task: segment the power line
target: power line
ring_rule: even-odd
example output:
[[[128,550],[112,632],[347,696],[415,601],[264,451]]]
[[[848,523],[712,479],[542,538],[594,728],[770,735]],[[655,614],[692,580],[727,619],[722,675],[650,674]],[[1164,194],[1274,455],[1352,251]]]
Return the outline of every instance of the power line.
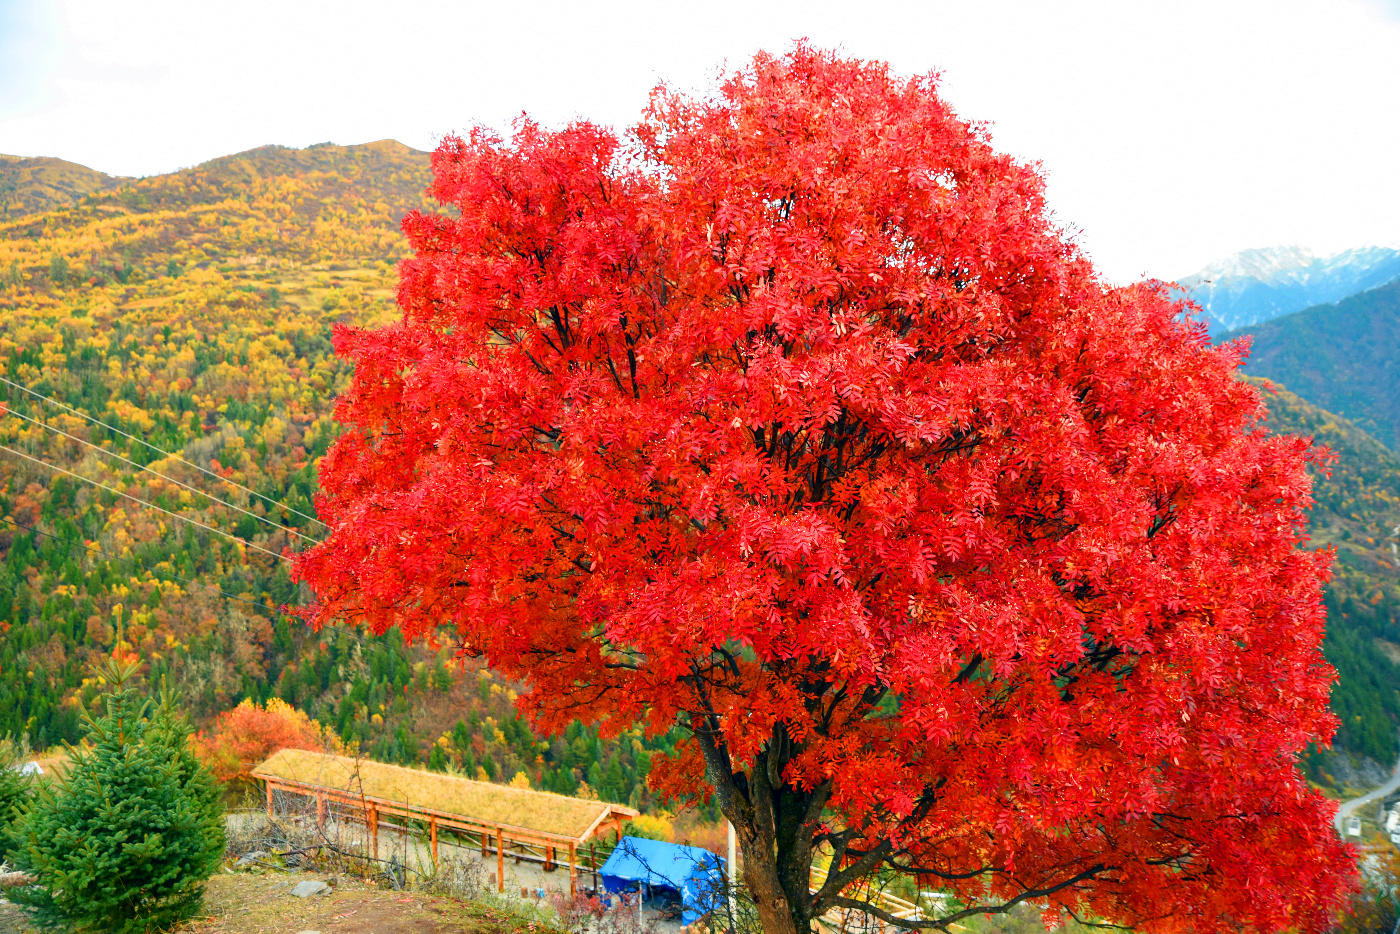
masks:
[[[108,424],[92,416],[4,377],[0,377],[0,382],[54,405],[146,447],[166,457],[175,459],[209,476],[304,518],[330,528],[323,521],[277,502],[258,492],[189,461],[177,454],[165,451],[140,438]]]
[[[202,496],[214,503],[228,507],[280,530],[285,530],[308,542],[318,543],[317,539],[308,536],[293,527],[284,526],[272,520],[214,496],[138,463],[84,439],[70,434],[36,419],[5,407],[4,414],[19,418],[84,445],[100,453],[152,474],[168,482]]]
[[[193,519],[183,516],[91,479],[23,453],[0,443],[0,449],[60,473],[89,484],[170,516],[175,519],[193,525],[284,561],[289,561],[285,556]]]

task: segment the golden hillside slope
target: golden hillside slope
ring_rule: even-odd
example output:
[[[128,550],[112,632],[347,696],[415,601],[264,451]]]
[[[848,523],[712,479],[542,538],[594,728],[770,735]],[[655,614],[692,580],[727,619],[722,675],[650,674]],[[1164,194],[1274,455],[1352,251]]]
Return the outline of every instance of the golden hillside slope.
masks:
[[[27,158],[19,156],[0,154],[0,221],[54,209],[69,204],[90,193],[116,187],[132,180],[108,175],[81,165],[52,157]]]

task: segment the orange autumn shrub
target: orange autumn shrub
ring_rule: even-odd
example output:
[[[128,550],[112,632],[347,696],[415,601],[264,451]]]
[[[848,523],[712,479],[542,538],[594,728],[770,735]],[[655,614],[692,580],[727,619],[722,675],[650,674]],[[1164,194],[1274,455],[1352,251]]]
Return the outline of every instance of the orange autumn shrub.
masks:
[[[193,745],[197,755],[220,781],[230,783],[250,780],[252,769],[278,750],[288,748],[342,752],[344,747],[339,737],[303,712],[276,698],[271,698],[262,706],[249,699],[219,715],[212,730],[194,736]]]

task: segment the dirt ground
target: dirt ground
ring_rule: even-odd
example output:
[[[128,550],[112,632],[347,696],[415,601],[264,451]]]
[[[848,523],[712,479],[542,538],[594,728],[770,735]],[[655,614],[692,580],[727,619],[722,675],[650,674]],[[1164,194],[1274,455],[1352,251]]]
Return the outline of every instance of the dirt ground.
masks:
[[[30,934],[32,928],[25,923],[25,917],[22,911],[10,902],[0,899],[0,934]]]
[[[260,874],[220,872],[208,881],[203,917],[179,926],[173,934],[301,934],[308,931],[323,934],[559,934],[552,928],[532,922],[523,922],[478,905],[428,895],[385,890],[351,879],[293,873]],[[0,904],[0,934],[34,934],[20,909],[6,901]],[[307,880],[334,882],[333,894],[299,899],[290,893],[296,883]]]

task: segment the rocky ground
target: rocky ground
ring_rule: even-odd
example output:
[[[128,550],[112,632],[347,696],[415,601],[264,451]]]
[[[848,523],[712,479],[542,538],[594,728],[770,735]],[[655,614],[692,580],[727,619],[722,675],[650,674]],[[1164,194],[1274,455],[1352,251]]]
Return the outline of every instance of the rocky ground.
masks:
[[[1327,764],[1326,768],[1340,786],[1349,789],[1365,790],[1381,786],[1390,776],[1390,770],[1374,760],[1360,755],[1354,759],[1343,752],[1335,751],[1328,751],[1323,754]]]

